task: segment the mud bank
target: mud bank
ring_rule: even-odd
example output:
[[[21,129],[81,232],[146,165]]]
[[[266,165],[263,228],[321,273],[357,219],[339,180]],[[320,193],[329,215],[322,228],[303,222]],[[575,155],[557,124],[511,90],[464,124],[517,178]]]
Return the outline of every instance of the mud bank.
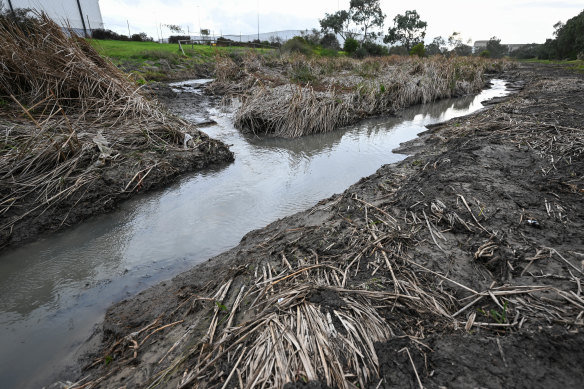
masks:
[[[419,139],[401,148],[414,154],[398,164],[383,166],[374,174],[359,181],[342,194],[322,201],[307,211],[280,220],[246,235],[238,246],[177,277],[113,306],[107,313],[102,330],[94,336],[76,387],[132,387],[194,385],[212,387],[304,385],[336,387],[550,387],[580,387],[584,375],[580,365],[584,355],[582,278],[584,274],[582,231],[584,220],[584,77],[558,68],[525,66],[506,76],[525,88],[517,94],[475,114],[432,127]]]
[[[167,185],[182,174],[199,170],[211,165],[232,162],[234,157],[227,146],[187,124],[183,123],[189,134],[197,142],[193,146],[183,149],[180,145],[161,147],[145,141],[143,133],[134,129],[119,129],[113,138],[108,139],[107,147],[109,155],[106,162],[102,161],[102,152],[95,140],[101,129],[84,129],[85,133],[78,138],[85,144],[81,155],[70,170],[79,176],[77,182],[79,186],[72,194],[53,204],[36,191],[26,196],[18,208],[10,209],[3,214],[0,236],[0,250],[10,246],[17,246],[33,240],[43,233],[56,231],[78,223],[92,216],[113,210],[119,202],[129,198],[133,195]],[[12,131],[33,132],[28,123],[11,118],[7,120],[0,119],[0,127]],[[8,176],[2,195],[10,196],[10,178]]]

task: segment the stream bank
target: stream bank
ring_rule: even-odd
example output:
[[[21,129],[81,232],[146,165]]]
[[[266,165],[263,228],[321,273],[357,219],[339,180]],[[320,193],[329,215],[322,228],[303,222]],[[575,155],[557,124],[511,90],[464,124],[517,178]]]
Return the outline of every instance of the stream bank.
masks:
[[[233,127],[232,113],[216,108],[217,101],[210,101],[200,88],[207,80],[193,80],[164,86],[151,86],[170,109],[190,123],[217,121],[203,128],[208,135],[226,144],[237,157],[233,163],[209,168],[184,176],[166,188],[137,195],[119,205],[116,211],[92,218],[81,224],[3,253],[0,259],[0,294],[4,297],[0,306],[0,342],[9,353],[0,354],[0,375],[5,385],[36,388],[63,376],[55,374],[78,359],[75,352],[102,319],[109,306],[172,277],[237,245],[245,234],[281,218],[309,208],[321,200],[343,191],[361,178],[373,174],[381,165],[402,160],[405,156],[390,152],[401,143],[414,138],[428,125],[468,114],[482,108],[481,101],[506,95],[509,88],[503,80],[492,80],[492,86],[477,94],[404,109],[398,116],[373,118],[326,134],[318,134],[296,139],[266,138],[244,135]]]
[[[584,173],[584,76],[560,68],[524,65],[508,77],[526,84],[521,92],[482,111],[432,127],[423,136],[400,149],[417,153],[396,164],[386,165],[346,190],[304,211],[247,234],[236,247],[195,268],[109,308],[101,332],[92,340],[100,345],[85,360],[86,368],[78,387],[145,387],[154,382],[170,386],[199,382],[207,387],[259,383],[280,386],[287,382],[317,381],[316,386],[359,387],[470,387],[579,387],[584,377],[580,364],[584,342],[582,333],[584,304],[580,282],[583,275]]]

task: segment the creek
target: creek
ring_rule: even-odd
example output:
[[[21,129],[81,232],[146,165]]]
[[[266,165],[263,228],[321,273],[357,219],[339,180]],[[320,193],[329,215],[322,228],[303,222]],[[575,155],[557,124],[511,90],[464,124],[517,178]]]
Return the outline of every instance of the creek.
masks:
[[[232,115],[209,106],[207,114],[218,123],[203,129],[209,135],[230,145],[235,155],[235,163],[209,169],[185,176],[168,188],[138,196],[121,204],[115,212],[95,217],[77,226],[41,238],[30,244],[3,252],[0,259],[0,387],[41,387],[54,381],[75,364],[83,344],[97,328],[108,306],[178,274],[236,245],[247,232],[264,226],[278,219],[309,208],[322,199],[343,191],[362,177],[372,174],[382,165],[399,161],[406,157],[392,152],[401,143],[412,139],[428,125],[471,113],[483,107],[480,102],[508,94],[503,80],[492,80],[493,86],[477,95],[445,100],[404,110],[396,117],[374,118],[330,133],[307,136],[299,139],[261,138],[243,135],[232,126]],[[181,113],[188,120],[201,121],[201,112],[182,108]],[[181,93],[198,93],[184,86]]]

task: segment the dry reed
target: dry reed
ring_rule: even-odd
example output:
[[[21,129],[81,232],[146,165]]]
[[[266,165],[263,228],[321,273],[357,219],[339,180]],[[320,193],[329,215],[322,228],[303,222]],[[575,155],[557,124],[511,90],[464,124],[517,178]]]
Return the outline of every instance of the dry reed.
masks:
[[[103,174],[100,168],[125,163],[132,175],[146,168],[131,186],[109,189],[118,194],[141,187],[143,176],[151,172],[148,168],[173,170],[171,166],[163,166],[151,160],[150,166],[141,166],[149,160],[130,162],[125,153],[131,150],[159,150],[179,150],[184,140],[184,132],[193,129],[183,121],[170,117],[155,103],[145,97],[133,82],[110,62],[99,55],[86,40],[65,32],[44,14],[36,14],[24,21],[16,21],[7,15],[0,18],[0,100],[3,105],[0,121],[2,132],[0,163],[0,216],[0,246],[9,240],[15,226],[25,219],[41,215],[52,207],[64,207],[59,222],[49,221],[53,228],[65,223],[72,207],[83,202],[84,194]],[[109,202],[115,193],[103,193],[102,202]]]
[[[240,96],[243,101],[235,116],[235,127],[258,134],[271,134],[284,137],[295,137],[320,132],[327,132],[355,122],[364,117],[379,115],[390,115],[401,109],[412,105],[429,103],[435,100],[479,92],[485,85],[484,73],[495,68],[500,70],[512,66],[507,62],[473,58],[456,57],[452,58],[436,57],[426,59],[393,57],[368,59],[361,61],[348,58],[308,58],[295,55],[278,59],[249,54],[237,65],[231,58],[217,57],[217,79],[210,89],[218,93],[227,93]]]

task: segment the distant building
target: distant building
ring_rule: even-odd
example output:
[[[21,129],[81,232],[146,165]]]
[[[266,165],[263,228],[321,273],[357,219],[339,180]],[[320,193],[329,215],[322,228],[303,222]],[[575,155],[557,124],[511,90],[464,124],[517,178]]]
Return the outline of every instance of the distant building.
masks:
[[[473,53],[479,53],[484,50],[486,50],[487,45],[489,41],[487,40],[478,40],[480,41],[475,41],[473,45]],[[522,47],[528,45],[526,44],[510,44],[500,43],[503,45],[508,47],[508,52],[510,53]]]
[[[27,8],[45,12],[48,16],[61,26],[65,28],[70,28],[76,32],[79,36],[90,35],[91,30],[103,28],[103,22],[99,4],[99,0],[3,0],[4,5],[4,9],[10,9]]]

